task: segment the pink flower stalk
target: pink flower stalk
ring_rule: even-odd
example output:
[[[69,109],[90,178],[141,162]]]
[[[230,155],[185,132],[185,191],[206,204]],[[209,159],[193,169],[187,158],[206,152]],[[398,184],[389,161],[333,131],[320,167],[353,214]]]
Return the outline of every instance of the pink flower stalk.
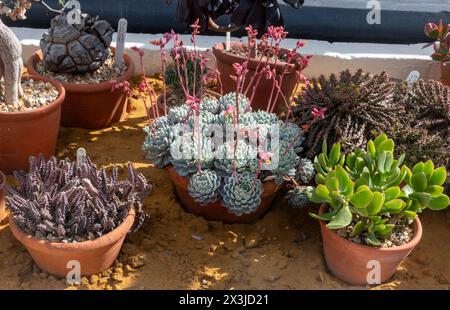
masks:
[[[131,50],[135,52],[140,56],[138,57],[142,57],[144,56],[144,52],[143,49],[140,48],[136,46],[132,46],[134,47],[131,47]]]
[[[120,82],[114,80],[114,81],[110,82],[112,83],[111,91],[114,91],[121,90],[128,96],[130,95],[131,89],[130,84],[128,81],[124,81]]]
[[[322,121],[325,117],[325,113],[327,109],[325,108],[317,109],[319,108],[314,107],[311,112],[312,115],[314,119],[322,119]]]

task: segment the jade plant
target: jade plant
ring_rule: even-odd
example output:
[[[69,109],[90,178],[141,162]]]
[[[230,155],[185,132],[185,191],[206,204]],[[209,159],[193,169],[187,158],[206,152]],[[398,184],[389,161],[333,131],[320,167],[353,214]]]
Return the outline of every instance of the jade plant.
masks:
[[[16,225],[24,232],[37,238],[54,242],[69,242],[89,240],[95,239],[112,231],[122,223],[132,207],[135,211],[136,218],[131,231],[136,231],[143,223],[146,216],[142,208],[142,202],[151,188],[143,175],[136,172],[131,164],[128,165],[128,178],[124,180],[118,180],[119,169],[114,167],[109,177],[104,169],[98,169],[87,156],[83,158],[81,163],[72,162],[68,159],[58,161],[54,156],[47,161],[41,156],[38,158],[30,157],[30,168],[28,174],[23,171],[14,173],[18,187],[6,187],[9,194],[6,200],[6,204]]]
[[[339,143],[334,144],[329,153],[325,141],[322,146],[322,153],[315,158],[316,178],[316,187],[308,187],[308,196],[311,201],[318,204],[326,204],[330,207],[325,214],[309,214],[314,218],[327,222],[326,228],[337,230],[352,226],[351,236],[361,236],[365,243],[372,246],[380,246],[381,242],[392,233],[400,219],[411,221],[427,208],[434,210],[443,210],[449,206],[449,197],[443,193],[443,185],[446,179],[446,171],[444,167],[435,168],[431,160],[417,163],[411,170],[403,164],[404,156],[394,157],[394,141],[383,134],[373,140],[369,140],[365,149],[359,149],[345,156],[341,155]]]
[[[305,86],[303,93],[297,99],[297,105],[294,109],[294,113],[300,124],[309,124],[308,134],[305,143],[307,154],[311,158],[320,151],[320,146],[323,140],[327,139],[329,148],[335,143],[339,142],[344,150],[351,150],[364,146],[372,136],[372,130],[384,131],[390,127],[400,107],[395,104],[394,95],[395,83],[390,80],[386,72],[375,75],[364,73],[361,69],[352,74],[349,70],[341,72],[338,76],[332,74],[327,78],[323,76],[313,80]]]

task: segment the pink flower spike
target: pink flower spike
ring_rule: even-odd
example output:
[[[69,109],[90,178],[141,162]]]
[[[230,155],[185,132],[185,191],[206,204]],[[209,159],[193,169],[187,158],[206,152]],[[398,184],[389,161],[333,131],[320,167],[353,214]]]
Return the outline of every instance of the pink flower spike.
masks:
[[[304,47],[305,43],[302,41],[297,41],[296,46],[298,47],[296,48],[300,48]]]
[[[140,48],[136,46],[132,47],[131,46],[131,50],[135,52],[141,57],[145,56],[144,55],[144,51]]]
[[[232,105],[228,105],[224,112],[226,114],[224,115],[229,115],[233,114],[234,110],[235,107]]]
[[[315,107],[313,108],[311,113],[314,119],[319,119],[317,118],[324,119],[325,117],[325,113],[327,109],[326,108],[318,109]]]

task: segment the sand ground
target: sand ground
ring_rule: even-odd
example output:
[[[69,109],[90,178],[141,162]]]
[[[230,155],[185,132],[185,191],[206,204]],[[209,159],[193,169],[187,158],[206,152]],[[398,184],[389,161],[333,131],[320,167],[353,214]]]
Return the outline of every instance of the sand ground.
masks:
[[[173,192],[173,188],[164,170],[154,168],[145,160],[141,147],[144,136],[142,129],[147,122],[144,107],[141,101],[131,99],[132,110],[127,121],[102,130],[90,130],[62,128],[58,139],[57,156],[75,158],[77,148],[84,147],[97,165],[104,167],[115,165],[124,167],[129,161],[153,183],[153,191],[145,201],[145,209],[150,217],[140,230],[127,238],[120,255],[114,266],[101,274],[82,279],[80,286],[68,286],[64,280],[55,279],[39,269],[24,248],[14,239],[6,223],[0,224],[0,289],[366,289],[370,287],[349,286],[333,277],[327,270],[323,257],[320,231],[317,221],[309,217],[307,211],[289,208],[285,200],[278,198],[273,208],[265,217],[253,224],[226,225],[218,222],[210,222],[184,211]],[[438,212],[427,211],[421,217],[424,228],[423,240],[390,281],[373,289],[450,289],[450,211]]]

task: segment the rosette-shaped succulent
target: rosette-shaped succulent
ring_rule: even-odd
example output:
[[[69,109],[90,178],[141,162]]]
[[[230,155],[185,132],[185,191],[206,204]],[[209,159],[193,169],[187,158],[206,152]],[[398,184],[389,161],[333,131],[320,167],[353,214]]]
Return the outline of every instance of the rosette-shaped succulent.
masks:
[[[44,34],[40,42],[40,46],[44,57],[44,69],[59,73],[82,73],[94,71],[101,67],[108,57],[110,53],[109,48],[112,40],[113,30],[111,26],[107,21],[81,14],[81,24],[70,24],[66,14],[61,14],[52,19],[49,32]]]
[[[195,126],[196,122],[198,121],[202,126],[216,123],[217,121],[217,115],[205,110],[201,110],[199,116],[198,116],[193,113],[191,115],[189,118],[188,122],[190,126]],[[195,118],[199,117],[199,119],[198,120]]]
[[[202,145],[198,146],[197,142],[192,139],[192,135],[188,133],[184,136],[174,140],[171,146],[171,151],[172,157],[170,161],[172,164],[174,169],[179,175],[184,177],[197,171],[198,160],[200,160],[202,168],[210,168],[214,160],[213,144],[211,139],[206,137],[202,137]],[[200,156],[198,155],[200,150]],[[175,155],[176,150],[177,154]]]
[[[194,174],[190,178],[188,188],[190,196],[197,202],[204,205],[215,202],[217,198],[219,191],[221,183],[221,179],[215,171],[209,170],[203,170]]]
[[[171,124],[165,116],[157,119],[149,126],[147,126],[143,129],[146,135],[142,148],[146,155],[146,159],[150,160],[156,167],[161,168],[169,164],[170,160],[171,131]]]
[[[216,159],[214,163],[215,168],[219,170],[220,173],[228,175],[232,174],[236,165],[236,172],[241,172],[247,170],[251,170],[256,169],[256,152],[251,146],[246,143],[237,143],[237,147],[235,149],[233,141],[232,143],[226,143],[218,146],[216,152]],[[236,162],[234,162],[235,156],[236,158]]]
[[[255,124],[255,122],[253,118],[253,113],[241,113],[243,114],[239,114],[239,124],[241,128],[244,126],[249,126]],[[233,115],[226,112],[221,112],[217,117],[218,122],[223,126],[232,126],[233,124]]]
[[[298,162],[298,163],[296,171],[296,180],[298,180],[305,184],[309,184],[312,179],[314,178],[315,174],[315,169],[313,164],[310,159],[304,158],[300,158]]]
[[[301,129],[297,124],[289,122],[287,123],[280,121],[278,122],[279,126],[279,139],[286,142],[290,144],[293,143],[293,147],[294,151],[298,154],[303,150],[302,144],[305,138],[303,133]]]
[[[236,103],[238,102],[239,106],[239,113],[243,113],[249,108],[250,104],[250,100],[244,95],[240,93],[237,96],[235,92],[232,92],[222,96],[218,101],[220,106],[220,111],[225,111],[228,107],[233,106],[231,107],[236,107]]]
[[[175,124],[187,121],[189,113],[190,108],[186,105],[183,105],[179,106],[175,106],[171,108],[170,109],[167,114],[167,119],[173,124]]]
[[[301,186],[300,186],[293,189],[288,192],[285,198],[288,199],[289,204],[294,207],[297,208],[305,207],[310,203],[309,199],[307,195],[307,187]]]
[[[218,114],[220,111],[220,106],[218,100],[215,98],[209,97],[205,97],[207,98],[202,99],[200,103],[200,110],[205,110],[214,114]]]
[[[295,176],[296,172],[296,168],[298,163],[299,158],[293,148],[288,143],[284,141],[280,141],[279,148],[278,162],[272,170],[276,177],[274,182],[281,183],[284,176]]]
[[[247,172],[236,174],[236,177],[233,176],[225,177],[224,185],[220,192],[222,197],[222,205],[231,212],[239,216],[254,212],[261,203],[261,196],[263,192],[261,181],[259,179],[255,179],[254,175]]]
[[[252,113],[253,119],[256,124],[261,125],[271,125],[277,123],[278,123],[279,119],[277,115],[273,113],[269,113],[265,111],[261,110],[259,110],[257,111]]]

